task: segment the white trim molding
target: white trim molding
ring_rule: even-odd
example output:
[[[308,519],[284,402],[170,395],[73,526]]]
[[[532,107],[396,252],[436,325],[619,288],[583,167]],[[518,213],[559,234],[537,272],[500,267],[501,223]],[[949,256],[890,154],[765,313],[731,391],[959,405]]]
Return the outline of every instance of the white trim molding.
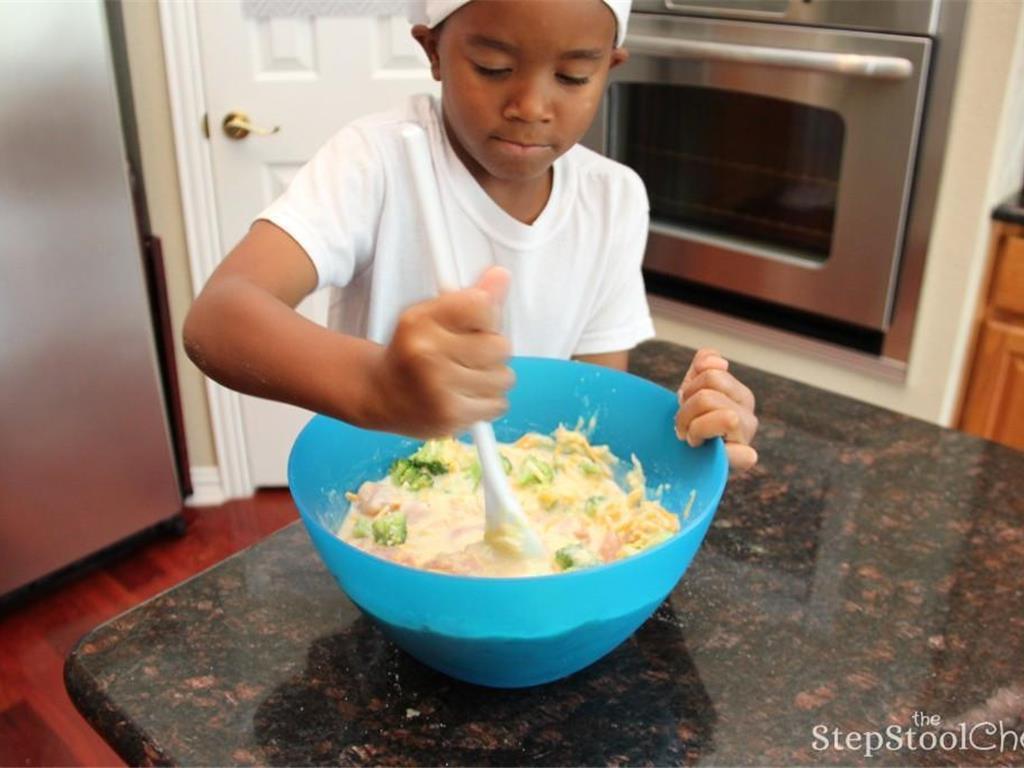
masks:
[[[192,280],[193,296],[197,295],[223,256],[219,230],[210,147],[202,129],[206,109],[196,3],[192,0],[160,0],[160,17],[187,246]],[[219,473],[218,483],[227,499],[249,496],[254,490],[250,475],[240,395],[207,379],[207,393]]]
[[[224,503],[227,499],[222,483],[218,466],[195,466],[190,469],[190,475],[193,491],[191,495],[186,498],[185,505],[189,507],[215,506]]]

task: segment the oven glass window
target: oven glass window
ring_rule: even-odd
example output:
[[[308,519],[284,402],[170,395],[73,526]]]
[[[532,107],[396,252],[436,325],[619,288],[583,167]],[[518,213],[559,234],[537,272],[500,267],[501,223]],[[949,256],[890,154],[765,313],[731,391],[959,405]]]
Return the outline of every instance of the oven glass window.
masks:
[[[649,84],[615,84],[613,93],[612,154],[619,160],[634,168],[645,182],[650,200],[652,222],[684,226],[738,239],[788,255],[821,262],[828,258],[833,234],[844,134],[843,119],[835,112],[783,100],[707,88]]]

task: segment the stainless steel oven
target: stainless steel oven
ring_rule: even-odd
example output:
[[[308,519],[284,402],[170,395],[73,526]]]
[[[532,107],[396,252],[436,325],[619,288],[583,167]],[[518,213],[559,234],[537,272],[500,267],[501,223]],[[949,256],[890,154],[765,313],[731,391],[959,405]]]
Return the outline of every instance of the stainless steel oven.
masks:
[[[631,59],[614,71],[602,111],[585,142],[637,170],[648,188],[652,222],[645,266],[648,273],[676,278],[882,334],[889,328],[907,221],[933,44],[936,4],[927,0],[813,0],[637,0],[626,43]]]

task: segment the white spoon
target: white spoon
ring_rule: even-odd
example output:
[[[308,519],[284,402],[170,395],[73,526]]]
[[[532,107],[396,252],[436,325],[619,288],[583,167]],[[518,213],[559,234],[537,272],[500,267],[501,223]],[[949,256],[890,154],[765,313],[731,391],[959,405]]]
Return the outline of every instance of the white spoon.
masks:
[[[470,429],[478,453],[485,500],[485,540],[502,551],[534,558],[543,553],[543,548],[509,486],[502,465],[492,424],[480,421],[473,424]],[[415,192],[424,214],[428,240],[428,249],[432,259],[438,290],[445,291],[458,289],[458,279],[453,255],[441,209],[439,191],[431,162],[430,152],[425,133],[418,125],[410,124],[402,129],[402,136],[412,175]]]

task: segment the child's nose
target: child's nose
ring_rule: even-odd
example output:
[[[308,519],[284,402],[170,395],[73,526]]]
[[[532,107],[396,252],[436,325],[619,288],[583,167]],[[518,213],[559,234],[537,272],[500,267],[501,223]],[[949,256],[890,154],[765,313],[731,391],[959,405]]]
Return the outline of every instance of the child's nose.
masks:
[[[536,78],[528,78],[518,83],[508,98],[504,111],[504,118],[511,120],[516,120],[524,122],[549,122],[552,116],[550,99],[545,85]]]

